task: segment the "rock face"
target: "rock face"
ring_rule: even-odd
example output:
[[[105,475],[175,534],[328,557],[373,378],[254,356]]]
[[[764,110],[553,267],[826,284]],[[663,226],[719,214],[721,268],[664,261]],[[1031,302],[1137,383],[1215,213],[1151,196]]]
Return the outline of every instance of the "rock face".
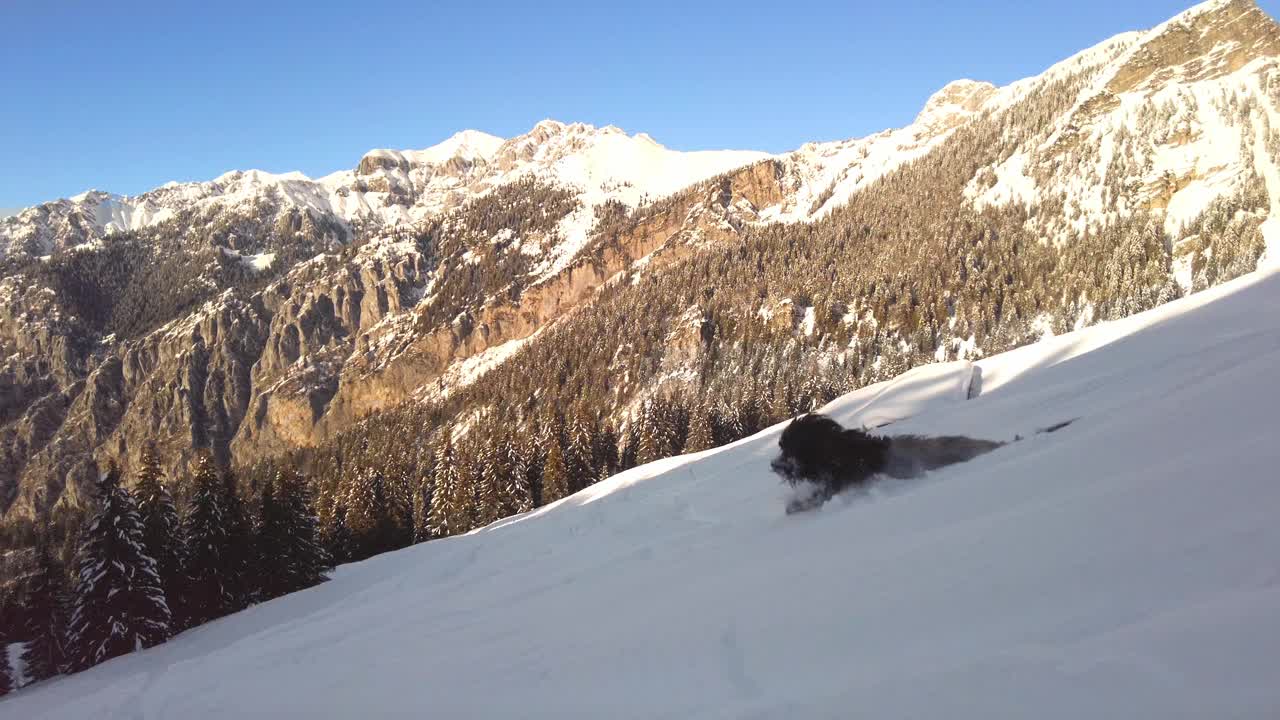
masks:
[[[1140,46],[1110,80],[1106,88],[1113,94],[1157,87],[1175,78],[1192,81],[1212,80],[1238,71],[1257,58],[1280,55],[1280,26],[1251,0],[1214,0],[1177,17],[1153,31],[1155,37]]]
[[[941,133],[959,126],[968,120],[972,114],[977,113],[998,89],[990,83],[967,80],[959,80],[949,83],[931,97],[916,120],[916,124],[924,127],[933,133]]]
[[[1064,222],[1084,226],[1139,209],[1163,214],[1174,230],[1220,195],[1245,189],[1280,199],[1280,181],[1265,161],[1280,144],[1280,35],[1274,22],[1247,0],[1213,0],[1147,33],[1128,33],[1052,68],[1042,76],[1003,88],[969,80],[953,82],[934,95],[911,126],[860,139],[807,145],[793,153],[677,153],[617,129],[547,121],[509,141],[468,130],[426,151],[370,151],[355,169],[319,180],[251,171],[230,173],[210,182],[170,185],[129,199],[96,192],[33,208],[0,222],[0,485],[0,513],[31,516],[60,501],[79,503],[89,482],[109,462],[130,471],[145,443],[155,443],[172,473],[184,473],[193,448],[212,448],[220,463],[235,464],[321,442],[378,410],[445,393],[478,375],[458,368],[495,361],[595,298],[601,287],[663,270],[691,254],[738,241],[745,231],[772,222],[812,222],[909,161],[925,156],[974,119],[997,116],[1026,139],[998,163],[975,172],[964,193],[976,209],[1015,202],[1054,211],[1027,214],[1038,235],[1051,239]],[[202,291],[140,332],[123,332],[55,289],[43,264],[51,255],[102,253],[125,230],[142,247],[177,248],[197,266],[179,280]],[[696,313],[681,321],[664,360],[673,374],[697,361],[715,328]],[[773,296],[771,320],[781,332],[802,332],[813,310]],[[1023,117],[1012,113],[1019,99],[1037,93],[1063,93],[1058,115]]]

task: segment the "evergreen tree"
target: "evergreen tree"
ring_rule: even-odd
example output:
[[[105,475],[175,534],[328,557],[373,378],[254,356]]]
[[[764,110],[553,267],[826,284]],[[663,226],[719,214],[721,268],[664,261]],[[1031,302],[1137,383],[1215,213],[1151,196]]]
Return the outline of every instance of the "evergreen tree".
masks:
[[[35,566],[29,583],[26,609],[28,642],[22,656],[27,677],[33,682],[47,679],[64,671],[67,663],[65,641],[66,630],[67,578],[64,568],[47,544],[41,541],[36,548]]]
[[[443,432],[443,439],[436,455],[436,464],[434,473],[435,487],[430,502],[428,525],[431,534],[438,538],[446,537],[461,532],[462,523],[456,503],[459,492],[460,479],[450,436],[450,429],[446,428]]]
[[[474,502],[475,515],[474,522],[476,527],[483,527],[505,516],[502,500],[503,489],[508,481],[510,472],[507,468],[505,454],[501,453],[494,438],[488,438],[481,441],[479,457],[475,471]]]
[[[233,612],[235,605],[233,577],[237,570],[231,555],[228,516],[225,506],[226,492],[210,454],[203,452],[197,462],[189,508],[183,520],[183,533],[187,542],[183,627],[192,627]]]
[[[282,540],[284,523],[280,507],[276,500],[276,483],[274,478],[269,478],[260,487],[255,527],[255,557],[253,570],[255,577],[255,585],[260,588],[259,601],[266,601],[284,594],[280,580],[285,563],[278,549]]]
[[[658,404],[653,399],[645,402],[637,419],[635,428],[636,438],[636,465],[643,465],[668,456],[669,449]]]
[[[476,486],[479,480],[479,473],[475,461],[474,445],[460,447],[454,454],[454,480],[451,485],[452,489],[448,502],[452,516],[452,522],[456,528],[454,534],[466,533],[477,527]]]
[[[329,500],[329,522],[322,527],[321,542],[327,556],[336,564],[348,562],[352,559],[352,542],[351,535],[346,525],[346,509],[340,498],[334,497]]]
[[[182,553],[185,549],[181,533],[181,524],[173,498],[162,477],[159,461],[153,448],[149,446],[143,450],[137,480],[133,490],[143,522],[145,546],[149,555],[155,560],[167,603],[172,614],[176,617],[182,616],[181,590],[183,585]]]
[[[389,466],[384,474],[386,500],[387,536],[388,549],[399,549],[412,544],[414,536],[414,505],[416,486],[413,473],[408,464],[408,458],[398,457]]]
[[[3,697],[16,688],[9,664],[8,659],[7,647],[9,643],[9,639],[5,634],[2,628],[0,631],[0,697]]]
[[[533,497],[530,466],[524,452],[527,443],[513,439],[506,443],[506,464],[508,475],[502,489],[502,505],[506,514],[518,514],[527,512],[533,508]]]
[[[346,496],[346,526],[351,536],[356,559],[362,559],[395,548],[395,528],[389,513],[386,481],[382,471],[371,468],[367,468],[349,480]]]
[[[569,487],[571,493],[589,486],[599,479],[599,471],[595,464],[595,438],[597,429],[586,418],[582,411],[575,413],[569,424],[564,452],[566,468],[568,472],[570,481]]]
[[[611,425],[601,422],[597,422],[597,431],[593,439],[593,464],[596,476],[596,481],[603,480],[617,473],[619,464],[618,437],[616,432]]]
[[[563,449],[559,440],[552,434],[545,466],[542,475],[542,504],[549,504],[570,495],[570,482]]]
[[[685,448],[686,452],[700,452],[715,447],[715,430],[712,412],[705,402],[700,402],[691,413],[689,435]]]
[[[224,583],[230,598],[229,612],[235,612],[249,606],[260,592],[260,588],[254,586],[253,568],[255,558],[253,520],[241,495],[235,475],[230,472],[222,474],[221,488],[223,513],[223,520],[226,530],[227,548]]]
[[[415,486],[413,500],[413,543],[419,543],[431,538],[430,521],[430,514],[433,480],[428,476],[418,481]]]
[[[319,541],[318,520],[312,509],[311,497],[304,479],[295,473],[282,473],[277,480],[276,498],[285,520],[285,531],[282,554],[290,560],[285,574],[287,591],[291,592],[316,585],[327,580],[327,573],[334,565]]]
[[[325,573],[332,567],[320,543],[317,519],[311,510],[305,482],[296,473],[279,471],[273,479],[264,484],[258,533],[258,546],[263,548],[258,565],[263,578],[263,599],[269,599],[319,584],[327,579]]]
[[[68,642],[72,667],[84,669],[111,658],[161,643],[169,636],[171,620],[154,560],[146,554],[142,521],[132,495],[120,485],[118,469],[113,467],[98,481],[99,508],[84,533],[77,561],[77,579],[74,594],[74,605],[69,624]]]

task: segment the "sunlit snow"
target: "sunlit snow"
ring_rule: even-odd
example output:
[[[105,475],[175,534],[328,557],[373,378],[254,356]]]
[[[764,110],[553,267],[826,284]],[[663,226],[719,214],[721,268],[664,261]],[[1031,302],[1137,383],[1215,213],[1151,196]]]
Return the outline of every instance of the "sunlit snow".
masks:
[[[635,468],[547,508],[460,537],[429,543],[339,568],[331,582],[189,631],[169,643],[0,700],[0,716],[19,718],[188,718],[305,715],[311,717],[866,717],[889,718],[1274,717],[1280,701],[1273,671],[1280,659],[1280,526],[1275,522],[1280,350],[1280,272],[1260,272],[1131,318],[1071,333],[984,360],[931,365],[838,399],[826,410],[847,425],[883,425],[881,433],[952,433],[1017,442],[972,462],[836,500],[811,515],[785,516],[785,491],[767,469],[780,426],[727,447]],[[1066,420],[1076,422],[1052,435],[1035,431]]]

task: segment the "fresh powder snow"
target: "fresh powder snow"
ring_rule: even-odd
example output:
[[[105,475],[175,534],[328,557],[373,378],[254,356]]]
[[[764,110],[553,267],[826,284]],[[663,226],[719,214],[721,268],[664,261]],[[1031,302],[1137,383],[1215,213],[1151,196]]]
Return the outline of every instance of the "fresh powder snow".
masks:
[[[1280,710],[1280,524],[1279,445],[1280,270],[1265,270],[1137,316],[1072,332],[981,361],[933,364],[839,398],[825,410],[847,426],[878,426],[881,433],[961,434],[1016,443],[916,481],[886,481],[867,493],[841,496],[811,514],[785,516],[787,491],[768,470],[782,425],[723,448],[639,466],[546,508],[452,539],[432,542],[338,568],[332,581],[188,631],[164,645],[29,688],[0,701],[0,718],[420,717],[947,718],[1215,717],[1274,718]],[[1036,431],[1068,420],[1074,423],[1049,435]]]

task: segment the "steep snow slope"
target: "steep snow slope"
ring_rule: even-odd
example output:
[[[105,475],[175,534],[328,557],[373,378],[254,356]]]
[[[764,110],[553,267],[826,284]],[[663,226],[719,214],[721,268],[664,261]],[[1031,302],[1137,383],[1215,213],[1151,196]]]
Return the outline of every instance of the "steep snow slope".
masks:
[[[1126,320],[1087,329],[979,362],[933,365],[838,399],[827,410],[846,424],[889,424],[883,432],[959,433],[1020,442],[916,482],[886,485],[864,497],[841,497],[810,516],[783,516],[784,492],[767,470],[779,426],[725,448],[637,467],[548,508],[451,540],[430,543],[340,568],[332,582],[190,631],[170,643],[12,696],[0,704],[4,718],[313,717],[868,717],[885,718],[1276,717],[1280,704],[1274,669],[1280,658],[1280,539],[1276,406],[1280,406],[1280,272],[1261,272]],[[1033,431],[1069,418],[1075,424],[1047,436]]]

